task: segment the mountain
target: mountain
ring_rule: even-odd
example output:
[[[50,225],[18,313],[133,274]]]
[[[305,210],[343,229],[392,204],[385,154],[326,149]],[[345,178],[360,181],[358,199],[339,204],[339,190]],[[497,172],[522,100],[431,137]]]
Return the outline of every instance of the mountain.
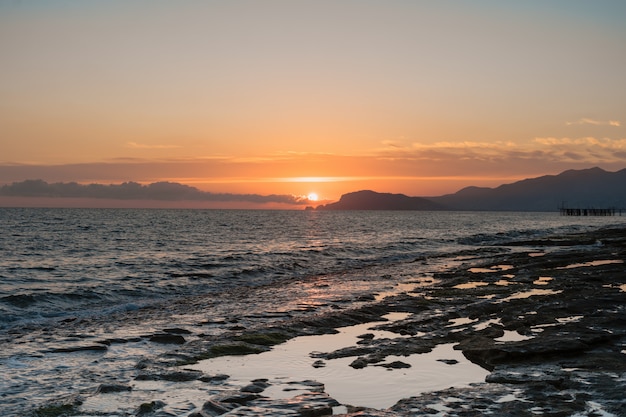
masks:
[[[548,175],[519,181],[494,188],[478,187],[467,187],[455,193],[436,197],[411,197],[401,194],[379,193],[367,190],[344,194],[338,202],[316,207],[319,210],[448,210],[473,211],[555,211],[562,206],[573,208],[626,208],[626,168],[616,172],[608,172],[598,167],[580,170],[569,170],[557,175]]]
[[[418,197],[409,197],[402,194],[380,193],[368,190],[363,190],[342,195],[338,202],[332,203],[326,205],[318,206],[316,210],[439,210],[443,207],[424,198]]]
[[[432,201],[453,210],[523,211],[554,211],[562,206],[580,208],[626,208],[626,168],[616,172],[608,172],[598,167],[589,169],[565,171],[557,175],[548,175],[507,184],[494,188],[470,187],[465,188],[453,194],[429,198]]]

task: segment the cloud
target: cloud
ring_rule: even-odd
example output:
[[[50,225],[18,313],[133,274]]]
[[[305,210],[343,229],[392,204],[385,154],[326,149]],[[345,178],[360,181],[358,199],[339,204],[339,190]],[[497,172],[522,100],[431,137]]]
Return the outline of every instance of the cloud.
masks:
[[[561,138],[547,137],[545,138],[535,138],[534,143],[540,146],[540,149],[550,158],[573,162],[586,162],[591,164],[616,163],[622,163],[626,162],[623,156],[626,149],[626,139],[618,139],[587,137],[579,138]]]
[[[87,196],[94,198],[159,199],[163,201],[190,201],[239,202],[247,204],[286,204],[291,205],[308,203],[293,195],[303,195],[311,191],[333,193],[353,191],[355,187],[377,187],[381,190],[408,192],[400,187],[415,181],[413,194],[420,194],[417,184],[427,184],[426,178],[460,178],[468,181],[472,178],[494,178],[491,184],[503,178],[521,178],[572,169],[599,166],[605,169],[622,169],[626,164],[626,138],[620,139],[589,137],[576,138],[564,137],[539,137],[527,142],[445,141],[433,143],[388,142],[386,148],[347,154],[289,152],[248,158],[227,156],[168,159],[122,159],[109,162],[56,165],[0,165],[0,184],[11,184],[0,190],[0,194],[16,193],[22,187],[19,195],[36,190],[35,184],[23,184],[25,179],[39,178],[48,181],[34,195]],[[103,185],[88,187],[89,183],[106,184],[121,184],[116,186]],[[69,187],[72,181],[79,183]],[[437,191],[428,191],[436,196]],[[131,180],[137,183],[123,182]]]
[[[172,149],[179,148],[182,146],[174,145],[154,145],[142,144],[134,142],[127,142],[125,146],[125,147],[133,149]]]
[[[544,138],[535,138],[533,142],[546,146],[580,146],[584,145],[594,147],[605,149],[626,149],[626,138],[620,139],[601,138],[601,139],[592,137],[574,138],[569,138],[565,137],[561,138],[548,137]]]
[[[566,125],[584,125],[607,126],[621,127],[621,123],[620,121],[612,120],[604,121],[596,120],[588,118],[582,118],[577,121],[573,122],[566,122]]]
[[[412,147],[385,150],[379,153],[378,159],[389,161],[387,169],[397,175],[412,173],[439,175],[487,174],[492,173],[500,175],[526,172],[537,173],[554,172],[563,169],[601,165],[607,168],[622,168],[626,162],[623,156],[626,149],[626,139],[619,139],[588,137],[579,138],[557,137],[540,137],[528,142],[519,143],[508,141],[488,142],[474,141],[423,143],[415,143]]]
[[[392,140],[386,140],[381,143],[385,146],[385,149],[402,149],[405,147],[404,146],[401,142]]]
[[[309,203],[308,199],[289,195],[278,195],[240,194],[203,192],[194,187],[182,184],[170,182],[158,182],[145,185],[134,182],[106,185],[94,183],[86,185],[82,185],[75,182],[63,183],[48,183],[42,180],[25,180],[0,187],[0,196],[21,197],[83,198],[126,200],[188,201],[219,202],[276,203],[299,205]]]

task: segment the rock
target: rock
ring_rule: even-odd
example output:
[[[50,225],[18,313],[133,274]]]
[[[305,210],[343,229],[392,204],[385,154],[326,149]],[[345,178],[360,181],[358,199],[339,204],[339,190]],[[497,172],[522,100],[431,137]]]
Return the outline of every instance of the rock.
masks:
[[[360,369],[365,368],[368,364],[367,360],[361,357],[360,357],[356,359],[349,365],[349,366],[355,369]]]
[[[180,328],[167,328],[163,329],[163,332],[170,334],[192,334],[192,332],[186,329]]]
[[[306,405],[298,409],[299,415],[303,417],[313,417],[328,416],[333,414],[332,407],[328,405],[315,406]]]
[[[270,381],[266,378],[260,378],[252,381],[253,384],[266,388],[270,386],[272,385],[267,381]]]
[[[203,404],[202,409],[202,413],[206,416],[216,416],[224,414],[232,410],[238,406],[231,404],[226,405],[215,401],[209,400]]]
[[[394,361],[394,362],[383,364],[377,364],[376,366],[384,367],[388,369],[396,369],[409,368],[412,366],[409,364],[405,363],[401,361]]]
[[[260,393],[264,391],[265,389],[265,387],[254,384],[250,384],[241,388],[241,392],[252,393]]]
[[[198,378],[199,381],[210,383],[218,383],[222,382],[230,377],[229,375],[221,374],[217,374],[219,375],[214,375],[212,376],[208,375],[204,375]]]
[[[247,403],[256,399],[260,397],[260,396],[254,393],[243,393],[239,392],[241,393],[228,394],[224,396],[219,398],[219,402],[224,403],[233,403],[242,405],[246,405]]]
[[[317,360],[311,365],[315,368],[321,368],[326,366],[326,363],[323,361],[321,360]]]
[[[309,388],[310,391],[314,393],[320,393],[324,392],[325,387],[323,383],[317,381],[311,380],[305,380],[298,383],[299,384],[303,385]]]
[[[136,413],[136,416],[145,416],[149,414],[151,414],[158,410],[162,408],[166,405],[163,401],[160,401],[156,400],[158,401],[153,401],[149,403],[144,403],[139,406]]]
[[[184,337],[180,335],[167,333],[161,334],[155,334],[151,336],[149,340],[154,343],[169,344],[184,344],[186,341]]]
[[[50,353],[65,353],[82,352],[86,352],[91,351],[98,352],[107,351],[108,347],[102,344],[95,345],[83,345],[63,347],[54,348],[49,350]]]
[[[530,366],[504,366],[496,368],[491,374],[486,377],[486,382],[494,383],[515,384],[521,384],[541,382],[542,383],[548,383],[556,387],[563,388],[564,384],[570,377],[570,373],[563,370],[560,366],[550,365],[534,365]]]
[[[141,381],[157,381],[161,380],[175,382],[181,382],[197,380],[202,376],[202,372],[197,371],[186,370],[188,371],[167,371],[145,372],[140,373],[135,379]]]
[[[132,387],[127,385],[117,384],[102,384],[97,388],[96,392],[101,394],[106,393],[117,393],[121,392],[130,391],[132,390]]]

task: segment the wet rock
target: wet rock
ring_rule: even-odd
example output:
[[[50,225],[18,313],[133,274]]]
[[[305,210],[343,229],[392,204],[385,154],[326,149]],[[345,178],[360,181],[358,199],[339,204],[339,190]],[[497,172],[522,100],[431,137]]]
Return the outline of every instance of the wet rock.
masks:
[[[41,416],[46,417],[53,417],[71,415],[75,415],[77,408],[79,404],[75,403],[65,403],[59,404],[53,403],[38,408],[34,411],[33,415],[37,417]]]
[[[260,353],[269,350],[268,346],[255,345],[243,342],[238,342],[232,343],[215,344],[211,346],[209,351],[206,357],[214,357],[236,355],[243,355]]]
[[[252,381],[253,384],[261,386],[265,388],[266,388],[272,385],[267,381],[270,381],[266,378],[260,378]]]
[[[210,383],[220,383],[224,381],[229,378],[229,375],[223,374],[220,374],[216,375],[204,375],[198,378],[199,381]]]
[[[383,364],[378,364],[375,366],[385,367],[383,368],[392,369],[398,369],[409,368],[412,366],[411,365],[401,361],[394,361],[394,362]]]
[[[149,403],[144,403],[139,406],[136,412],[136,416],[140,417],[145,416],[147,416],[152,414],[156,411],[163,408],[166,404],[162,401],[153,401]]]
[[[180,328],[166,328],[162,330],[164,333],[173,334],[192,334],[192,332],[186,329]]]
[[[254,384],[250,384],[241,388],[241,392],[248,393],[260,393],[264,391],[266,387]]]
[[[251,406],[244,406],[246,407],[241,407],[229,412],[228,417],[260,417],[264,416],[281,417],[296,417],[300,415],[296,410],[290,409],[285,409],[271,408]]]
[[[323,361],[321,360],[317,360],[311,365],[315,368],[321,368],[326,366],[326,363]]]
[[[518,384],[534,383],[539,382],[544,383],[548,383],[555,386],[563,387],[566,380],[569,380],[570,374],[565,371],[560,367],[555,365],[543,365],[537,364],[532,366],[505,366],[495,369],[491,374],[486,377],[486,382],[495,383]]]
[[[239,405],[233,404],[226,404],[220,403],[216,401],[209,400],[203,404],[202,409],[203,416],[216,416],[224,414],[235,409]]]
[[[271,346],[283,343],[293,337],[293,335],[286,332],[276,331],[269,331],[267,332],[262,332],[245,334],[239,335],[236,339],[241,341],[252,345]]]
[[[349,366],[355,369],[360,369],[364,368],[368,365],[368,361],[364,358],[360,357],[356,359],[349,365]]]
[[[462,341],[459,346],[465,356],[473,362],[491,370],[498,364],[527,361],[537,358],[548,359],[554,357],[558,358],[582,354],[593,346],[606,340],[606,335],[601,333],[594,336],[585,331],[572,334],[557,334],[553,337],[549,335],[521,341],[503,344],[497,344],[491,339],[476,337]]]
[[[130,391],[132,390],[132,387],[127,385],[117,384],[102,384],[97,388],[96,392],[101,394],[108,393],[116,393]]]
[[[131,337],[127,338],[108,338],[104,340],[99,341],[98,343],[101,343],[106,345],[109,346],[113,344],[123,344],[131,342],[137,342],[141,341],[141,337]]]
[[[96,352],[100,352],[107,351],[108,347],[106,345],[99,344],[95,345],[87,345],[69,346],[65,346],[51,349],[47,352],[54,353],[64,353],[85,352],[89,352],[91,351]]]
[[[444,363],[448,365],[454,365],[459,363],[459,361],[455,359],[437,359],[437,361]]]
[[[257,410],[265,410],[257,414],[247,414],[249,415],[270,416],[292,415],[304,417],[314,417],[332,415],[334,407],[341,405],[327,394],[322,392],[309,392],[287,399],[277,400],[261,399],[253,402],[249,405],[257,407]]]
[[[165,333],[161,334],[156,334],[152,335],[149,339],[151,342],[163,344],[184,344],[186,341],[183,336],[176,334]]]
[[[185,371],[165,371],[143,372],[136,376],[135,380],[142,381],[160,381],[183,382],[197,380],[203,376],[202,372],[198,371],[187,370]]]
[[[245,405],[250,402],[260,397],[261,396],[254,393],[245,393],[239,392],[237,393],[228,394],[221,395],[217,397],[220,403],[232,403],[241,405]]]
[[[296,383],[307,387],[311,392],[316,393],[323,393],[325,388],[324,384],[320,382],[312,380],[304,380]]]

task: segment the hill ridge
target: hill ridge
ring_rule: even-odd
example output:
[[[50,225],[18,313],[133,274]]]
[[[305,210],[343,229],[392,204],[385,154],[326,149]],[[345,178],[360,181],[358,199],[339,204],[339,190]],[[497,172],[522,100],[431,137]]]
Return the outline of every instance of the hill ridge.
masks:
[[[598,167],[578,170],[570,169],[555,175],[547,175],[525,179],[493,188],[472,186],[466,187],[454,193],[435,197],[410,197],[403,194],[381,193],[370,190],[364,190],[343,194],[339,201],[316,207],[320,210],[446,210],[469,211],[555,211],[564,205],[571,207],[586,208],[626,208],[626,168],[614,172],[610,172]]]

